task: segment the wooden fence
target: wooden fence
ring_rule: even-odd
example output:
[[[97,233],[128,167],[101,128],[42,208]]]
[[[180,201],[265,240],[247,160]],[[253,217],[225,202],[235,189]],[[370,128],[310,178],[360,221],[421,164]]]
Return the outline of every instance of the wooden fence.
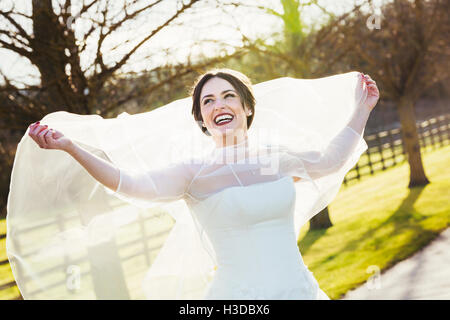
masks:
[[[360,180],[362,176],[371,175],[380,170],[385,170],[390,167],[394,166],[407,160],[401,136],[401,128],[393,128],[388,130],[380,131],[363,137],[367,143],[368,148],[353,169],[348,173],[344,179],[344,185],[355,179]],[[428,119],[417,124],[420,145],[422,153],[448,145],[450,141],[450,114],[446,114]]]

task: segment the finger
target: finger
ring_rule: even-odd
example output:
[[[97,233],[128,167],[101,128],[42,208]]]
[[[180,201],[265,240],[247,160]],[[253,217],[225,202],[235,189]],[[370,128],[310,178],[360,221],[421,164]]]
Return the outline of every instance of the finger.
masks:
[[[29,132],[30,137],[38,144],[39,144],[39,139],[38,141],[37,134],[39,129],[39,125],[37,125],[33,127]]]
[[[379,94],[379,92],[377,88],[375,87],[371,87],[370,89],[369,87],[369,92],[373,94]]]
[[[52,136],[52,132],[51,130],[53,129],[48,129],[50,130],[46,130],[48,131],[43,135],[45,143],[48,145],[50,144],[53,138]]]
[[[41,146],[45,148],[47,147],[47,144],[44,138],[44,134],[46,134],[48,130],[49,129],[45,129],[43,130],[37,134],[38,140],[39,141]]]
[[[369,88],[369,89],[374,91],[378,91],[378,89],[375,85],[371,85],[367,87]]]
[[[31,132],[29,132],[29,135],[33,141],[35,141],[38,145],[38,141],[35,135],[31,134]]]
[[[375,83],[375,81],[371,79],[367,79],[366,77],[365,82],[367,84]]]
[[[368,83],[374,83],[376,82],[372,79],[365,78],[365,82]]]
[[[30,129],[35,127],[35,126],[40,124],[40,121],[33,123],[29,125],[29,127]]]
[[[359,75],[359,80],[362,82],[364,82],[365,78],[363,73],[360,72]]]
[[[34,135],[34,134],[36,130],[39,126],[39,124],[35,124],[30,127],[30,132],[28,132],[32,135]]]
[[[376,85],[376,82],[374,80],[370,79],[367,79],[365,77],[363,82],[368,86],[369,85]]]
[[[371,93],[378,93],[378,90],[374,87],[369,87],[368,91]]]
[[[46,143],[43,136],[46,133],[46,129],[45,129],[41,131],[37,133],[36,132],[36,137],[38,142],[41,147],[45,146]]]
[[[37,132],[39,133],[43,131],[41,130],[49,129],[48,126],[49,125],[43,125],[42,128]]]
[[[46,125],[38,125],[36,126],[32,129],[31,134],[37,136],[38,133],[42,131],[42,130],[46,128]]]

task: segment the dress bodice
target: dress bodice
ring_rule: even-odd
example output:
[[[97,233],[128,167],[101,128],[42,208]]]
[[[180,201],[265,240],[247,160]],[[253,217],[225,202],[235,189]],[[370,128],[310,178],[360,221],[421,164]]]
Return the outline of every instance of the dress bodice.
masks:
[[[287,176],[277,180],[245,186],[236,186],[227,188],[195,204],[191,204],[190,208],[202,226],[214,249],[217,262],[217,268],[209,297],[213,299],[230,296],[253,299],[274,297],[274,290],[279,292],[279,299],[283,299],[283,295],[289,295],[296,294],[299,299],[312,298],[317,294],[317,283],[304,264],[297,245],[294,226],[294,214],[296,194],[292,177]]]

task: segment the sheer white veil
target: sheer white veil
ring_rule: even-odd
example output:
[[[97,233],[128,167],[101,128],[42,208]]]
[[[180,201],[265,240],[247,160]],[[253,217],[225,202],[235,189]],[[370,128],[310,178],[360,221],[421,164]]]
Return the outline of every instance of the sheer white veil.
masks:
[[[114,193],[99,183],[77,162],[68,154],[62,151],[41,149],[29,136],[27,130],[18,145],[12,172],[7,208],[7,253],[15,279],[24,299],[201,299],[212,279],[215,262],[211,247],[201,236],[201,227],[192,215],[183,199],[167,202],[139,200]],[[215,147],[212,139],[201,132],[191,114],[192,98],[185,98],[173,102],[152,111],[131,115],[124,112],[114,119],[105,119],[97,115],[80,115],[62,111],[47,114],[40,122],[63,133],[89,151],[125,170],[140,171],[162,169],[170,163],[200,159]],[[323,150],[337,133],[346,126],[357,106],[367,95],[367,89],[363,86],[357,71],[316,79],[281,78],[253,85],[256,101],[254,120],[248,132],[249,138],[265,145],[281,143],[296,151]],[[304,173],[305,183],[296,183],[296,201],[295,222],[297,237],[302,225],[328,205],[335,197],[347,172],[356,164],[360,156],[368,147],[362,136],[360,142],[343,168],[334,174],[314,180]]]

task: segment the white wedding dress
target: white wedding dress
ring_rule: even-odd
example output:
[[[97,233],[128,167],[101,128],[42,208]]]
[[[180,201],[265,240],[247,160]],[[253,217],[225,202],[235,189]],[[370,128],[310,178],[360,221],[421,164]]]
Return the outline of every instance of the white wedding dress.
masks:
[[[292,178],[287,176],[274,181],[259,183],[248,186],[240,186],[227,188],[190,207],[202,222],[213,245],[218,259],[218,267],[211,285],[208,289],[205,299],[312,299],[328,297],[318,288],[318,283],[304,264],[298,248],[293,224],[295,199],[295,189]]]

